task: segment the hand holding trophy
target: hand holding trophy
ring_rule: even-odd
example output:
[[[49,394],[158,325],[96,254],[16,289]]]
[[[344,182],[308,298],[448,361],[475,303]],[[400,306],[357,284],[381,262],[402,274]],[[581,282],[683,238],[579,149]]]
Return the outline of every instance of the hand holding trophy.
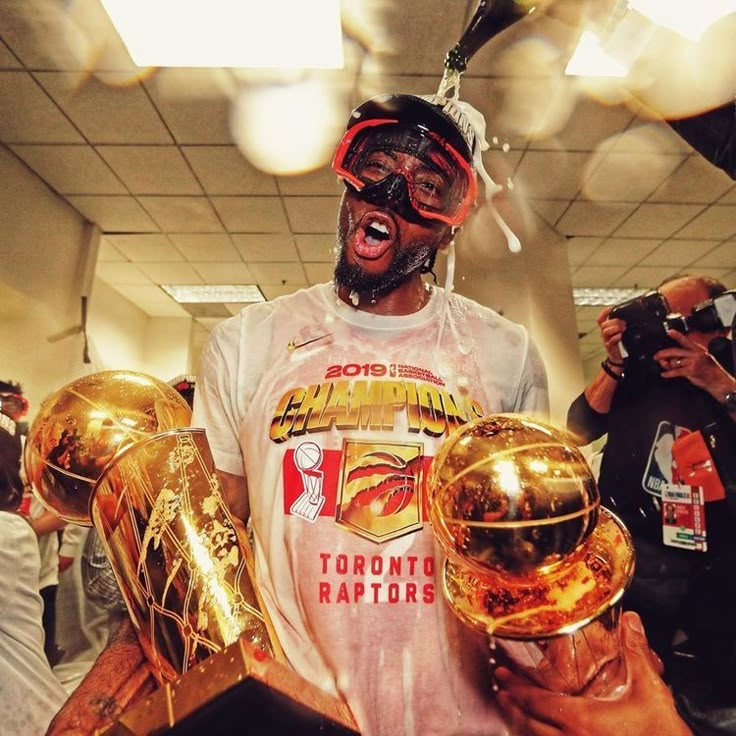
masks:
[[[176,725],[179,734],[202,728],[212,734],[242,722],[244,712],[249,713],[251,727],[272,726],[279,717],[300,733],[353,733],[354,719],[344,703],[319,691],[288,666],[254,581],[252,552],[246,540],[238,535],[220,488],[214,462],[203,430],[190,427],[191,411],[185,400],[170,385],[142,373],[118,370],[90,374],[61,388],[44,401],[29,431],[24,458],[27,476],[41,502],[68,522],[95,527],[114,572],[139,642],[159,689],[142,699],[143,688],[132,692],[127,681],[112,696],[123,715],[109,734],[161,733]],[[109,718],[97,723],[95,733],[110,726]],[[246,707],[249,699],[258,702],[258,709]]]
[[[447,558],[443,568],[443,592],[454,613],[466,624],[489,635],[496,657],[541,686],[558,692],[613,697],[626,681],[619,634],[620,600],[633,575],[634,552],[627,530],[615,516],[600,506],[597,486],[584,457],[566,433],[550,425],[521,415],[498,414],[483,417],[462,427],[445,442],[433,462],[429,485],[429,512],[434,532]]]

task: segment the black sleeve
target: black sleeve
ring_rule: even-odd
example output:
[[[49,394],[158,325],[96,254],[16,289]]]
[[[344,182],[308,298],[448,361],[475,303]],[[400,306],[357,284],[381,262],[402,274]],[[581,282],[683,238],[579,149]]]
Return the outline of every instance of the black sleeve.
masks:
[[[719,107],[688,118],[669,121],[669,125],[684,139],[709,161],[726,172],[731,178],[736,179],[736,103],[732,101]]]
[[[585,445],[597,439],[608,432],[608,415],[597,412],[589,405],[584,393],[581,393],[572,403],[568,411],[567,420],[567,428],[576,438],[580,445]]]

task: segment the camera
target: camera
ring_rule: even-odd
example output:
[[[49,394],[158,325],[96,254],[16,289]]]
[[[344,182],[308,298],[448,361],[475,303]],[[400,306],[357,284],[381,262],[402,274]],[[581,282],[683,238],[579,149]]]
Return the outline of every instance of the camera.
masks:
[[[666,330],[675,330],[685,335],[694,330],[706,333],[731,328],[736,318],[736,290],[729,290],[718,296],[696,305],[687,316],[669,312],[669,306],[664,296],[657,290],[653,290],[615,306],[610,313],[610,318],[617,318],[626,322],[626,329],[622,337],[622,353],[629,364],[640,365],[653,370],[660,370],[653,360],[653,356],[658,350],[677,345],[667,334]]]
[[[736,318],[736,290],[728,290],[718,296],[701,303],[695,306],[686,320],[688,329],[704,332],[711,332],[732,327]]]
[[[654,354],[661,349],[677,345],[667,334],[666,329],[672,329],[685,333],[688,329],[686,321],[681,315],[670,314],[666,299],[660,292],[653,290],[626,301],[614,307],[608,316],[626,321],[626,328],[622,337],[622,351],[630,368],[632,364],[659,370],[653,359]]]

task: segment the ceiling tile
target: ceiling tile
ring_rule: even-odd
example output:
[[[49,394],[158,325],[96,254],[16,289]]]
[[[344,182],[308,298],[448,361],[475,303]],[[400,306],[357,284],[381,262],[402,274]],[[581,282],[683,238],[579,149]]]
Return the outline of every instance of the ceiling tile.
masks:
[[[135,198],[128,196],[92,196],[76,195],[66,197],[67,201],[89,220],[99,225],[103,232],[111,233],[118,232],[156,232],[160,229],[141,206]]]
[[[148,279],[148,285],[130,285],[122,284],[115,287],[118,292],[135,304],[145,304],[149,305],[156,304],[160,305],[177,304],[171,297],[158,286],[153,284]]]
[[[124,262],[128,260],[121,252],[114,247],[107,237],[103,236],[100,240],[98,255],[98,262],[102,262],[106,261],[113,262]]]
[[[584,237],[579,236],[567,239],[566,244],[568,255],[568,260],[571,266],[579,266],[586,262],[592,253],[603,243],[604,239],[600,238]]]
[[[533,210],[548,224],[553,228],[562,215],[571,204],[570,200],[547,200],[533,199],[528,202]]]
[[[201,277],[206,284],[252,284],[256,281],[246,264],[240,261],[231,263],[222,262],[214,263],[192,263],[193,267]]]
[[[588,171],[583,175],[585,182],[581,193],[590,201],[637,202],[647,198],[671,173],[682,162],[682,157],[678,155],[650,152],[645,154],[609,152],[590,158]]]
[[[731,270],[726,274],[718,279],[729,289],[736,289],[736,268],[735,270]]]
[[[589,97],[582,96],[575,99],[569,115],[561,119],[562,127],[551,128],[548,136],[530,141],[530,148],[549,148],[553,149],[564,148],[575,150],[593,151],[607,149],[617,138],[617,134],[629,124],[634,117],[633,111],[624,105],[610,106],[601,104]]]
[[[307,284],[306,275],[301,263],[253,263],[248,265],[259,286],[270,285],[284,285]]]
[[[736,183],[732,188],[719,199],[719,204],[736,204]]]
[[[642,117],[634,121],[627,129],[616,135],[609,141],[613,144],[609,149],[618,152],[631,152],[664,154],[669,153],[674,154],[689,155],[692,150],[690,146],[666,124],[659,120],[654,121]]]
[[[681,269],[675,266],[664,267],[653,267],[635,266],[629,270],[613,284],[617,287],[626,288],[637,288],[648,289],[655,288],[664,280],[680,273]]]
[[[668,239],[642,259],[639,265],[644,266],[668,266],[683,267],[695,261],[706,253],[714,249],[718,244],[714,241],[682,240]]]
[[[312,262],[310,263],[305,263],[304,268],[309,283],[312,284],[327,282],[332,281],[334,269],[334,264],[330,263],[324,263]]]
[[[281,194],[288,195],[341,195],[345,186],[330,167],[323,167],[315,171],[291,176],[281,176],[277,177],[278,188]]]
[[[214,234],[173,233],[169,236],[188,262],[232,262],[240,260],[238,253],[233,244],[229,235],[220,233]]]
[[[281,201],[278,197],[258,196],[260,197],[211,197],[212,203],[229,232],[288,232],[289,228]]]
[[[223,232],[223,227],[215,212],[207,199],[203,197],[147,196],[141,196],[137,199],[164,231],[202,233]]]
[[[304,234],[295,236],[296,248],[302,261],[307,262],[334,262],[335,258],[335,232],[327,234]]]
[[[590,156],[588,153],[553,151],[535,151],[529,150],[524,154],[514,177],[515,188],[528,198],[574,198],[582,186],[583,173]]]
[[[114,286],[125,285],[151,285],[151,280],[135,264],[124,262],[98,262],[96,270],[96,275],[106,282]]]
[[[691,267],[696,270],[703,268],[718,268],[733,269],[736,265],[736,240],[732,240],[716,247],[698,259],[692,262]]]
[[[6,143],[83,143],[84,139],[43,90],[28,73],[19,71],[0,71],[0,99],[5,101],[0,107],[0,140]]]
[[[245,234],[237,233],[232,236],[235,245],[244,260],[249,263],[256,262],[280,262],[299,261],[299,254],[294,244],[294,237],[288,234]]]
[[[5,44],[0,39],[0,69],[21,69],[21,64],[13,55]]]
[[[577,288],[604,288],[612,286],[629,268],[626,266],[581,266],[574,271],[571,277],[572,285]]]
[[[109,144],[132,143],[161,144],[172,143],[171,138],[147,95],[138,83],[118,86],[103,83],[91,75],[86,76],[84,83],[80,85],[78,75],[74,74],[51,72],[40,72],[35,75],[38,80],[89,141],[94,144]]]
[[[724,171],[710,163],[697,153],[688,157],[665,181],[650,197],[649,201],[658,202],[709,203],[716,201],[732,187],[733,181]]]
[[[662,242],[658,239],[649,240],[638,239],[609,238],[587,259],[585,266],[632,265],[638,263],[641,258],[653,250]]]
[[[663,239],[669,237],[679,230],[686,223],[702,211],[703,207],[698,205],[674,204],[651,204],[645,203],[638,207],[628,219],[615,231],[617,236],[622,237],[647,238],[658,238]],[[681,232],[677,235],[685,238],[690,236]]]
[[[718,239],[728,238],[736,234],[736,206],[712,205],[679,230],[677,234],[678,238],[695,238]]]
[[[340,201],[338,197],[303,197],[296,196],[283,198],[292,232],[297,233],[323,233],[335,229]]]
[[[108,235],[106,239],[122,253],[128,260],[140,263],[145,262],[171,262],[182,261],[183,257],[171,243],[165,234],[150,233],[148,234],[130,234]]]
[[[230,100],[226,92],[218,83],[218,76],[225,70],[202,69],[166,68],[159,71],[156,76],[144,83],[166,125],[179,144],[233,144],[230,130]]]
[[[134,145],[120,146],[110,146],[104,145],[96,149],[127,187],[131,193],[145,195],[195,195],[203,193],[184,158],[176,146],[138,146]]]
[[[106,52],[108,45],[112,45],[109,35],[117,36],[100,3],[95,0],[89,2],[59,3],[42,0],[3,0],[0,21],[0,34],[29,69],[76,69],[88,75],[97,63],[107,69],[111,68]],[[101,64],[103,55],[106,63]]]
[[[138,268],[144,273],[156,284],[199,284],[204,282],[195,269],[192,264],[181,262],[165,262],[163,263],[142,263],[138,264]]]
[[[633,210],[633,205],[620,203],[599,203],[575,200],[556,224],[556,228],[561,234],[575,236],[609,236]]]
[[[56,191],[61,194],[127,194],[124,186],[91,146],[83,145],[16,145],[10,147],[21,158],[43,179]]]
[[[236,146],[183,146],[182,150],[202,186],[209,195],[274,195],[278,194],[274,177],[261,172],[249,163]]]

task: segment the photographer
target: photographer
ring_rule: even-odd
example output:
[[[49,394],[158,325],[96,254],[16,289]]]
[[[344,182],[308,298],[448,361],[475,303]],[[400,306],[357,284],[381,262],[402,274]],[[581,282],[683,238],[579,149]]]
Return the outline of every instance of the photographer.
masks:
[[[602,312],[597,320],[607,355],[597,374],[568,410],[568,427],[584,445],[607,434],[599,478],[601,501],[624,521],[632,535],[636,550],[635,578],[624,600],[624,606],[641,614],[650,642],[665,664],[665,676],[673,687],[679,707],[697,733],[736,733],[734,712],[730,713],[731,731],[724,724],[728,717],[720,708],[736,704],[734,656],[736,608],[736,518],[734,514],[736,437],[736,388],[731,341],[727,339],[730,325],[699,318],[709,300],[731,297],[722,284],[708,277],[684,276],[663,283],[658,291]],[[663,500],[674,504],[676,513],[663,514]]]

